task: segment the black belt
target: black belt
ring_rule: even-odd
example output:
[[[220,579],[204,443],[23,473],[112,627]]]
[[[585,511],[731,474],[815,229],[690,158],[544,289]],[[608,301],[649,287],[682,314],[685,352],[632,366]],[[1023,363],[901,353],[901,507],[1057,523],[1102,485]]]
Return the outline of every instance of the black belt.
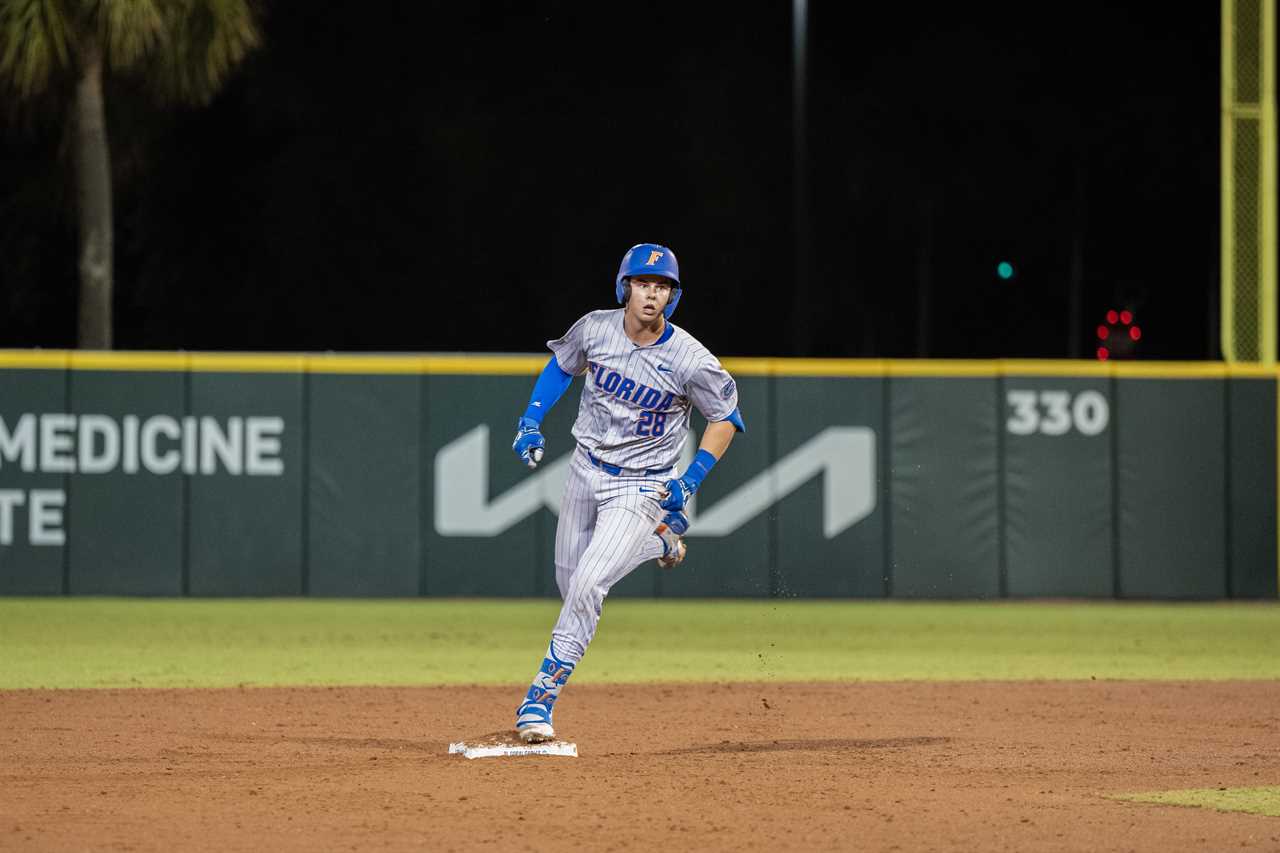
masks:
[[[654,469],[628,469],[605,462],[584,449],[591,463],[605,472],[615,477],[627,474],[637,476],[651,476],[672,470],[675,466],[670,466]]]

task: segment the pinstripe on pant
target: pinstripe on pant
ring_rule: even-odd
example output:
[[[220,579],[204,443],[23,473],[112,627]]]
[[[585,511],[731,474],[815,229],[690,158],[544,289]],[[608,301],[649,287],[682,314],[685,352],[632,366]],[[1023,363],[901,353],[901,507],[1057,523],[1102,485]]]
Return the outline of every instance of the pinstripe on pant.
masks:
[[[656,476],[613,476],[591,464],[581,446],[575,451],[561,504],[555,548],[556,580],[564,603],[552,635],[555,651],[563,660],[575,663],[581,658],[596,632],[604,599],[612,587],[643,562],[663,556],[663,546],[653,531],[664,514],[657,501],[669,472]]]

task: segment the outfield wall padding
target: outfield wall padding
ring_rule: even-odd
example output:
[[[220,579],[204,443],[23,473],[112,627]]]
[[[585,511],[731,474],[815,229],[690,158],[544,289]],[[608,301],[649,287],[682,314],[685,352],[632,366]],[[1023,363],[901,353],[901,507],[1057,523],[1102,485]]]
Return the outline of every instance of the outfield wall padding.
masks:
[[[1114,431],[1110,428],[1109,415],[1114,389],[1111,379],[1040,376],[1017,376],[1004,379],[999,398],[1003,433],[1003,491],[1006,585],[1008,596],[1108,597],[1115,591],[1112,465]]]
[[[612,596],[898,598],[1063,597],[1149,599],[1275,598],[1277,594],[1277,373],[1216,365],[1102,365],[1053,362],[846,362],[731,359],[746,427],[695,498],[687,561],[673,572],[644,564],[612,589]],[[580,381],[546,417],[547,456],[534,472],[510,453],[511,433],[545,357],[0,353],[0,594],[207,596],[557,596],[554,561],[556,513],[570,455]]]
[[[254,596],[301,595],[304,589],[303,486],[305,435],[299,434],[309,421],[303,414],[305,376],[301,374],[265,374],[248,383],[238,374],[191,372],[190,377],[190,410],[229,426],[236,417],[235,428],[226,430],[229,444],[241,450],[232,466],[216,465],[211,473],[188,478],[188,592],[196,596]],[[241,416],[247,411],[263,418],[278,418],[286,428],[279,435],[280,453],[267,455],[280,461],[281,474],[275,475],[256,474],[246,470],[244,452],[246,426]],[[214,462],[220,461],[212,447],[207,453]],[[270,430],[268,441],[276,437]]]
[[[1228,526],[1227,537],[1231,547],[1229,554],[1228,596],[1244,598],[1277,598],[1277,573],[1272,566],[1277,552],[1276,457],[1276,382],[1260,379],[1240,379],[1225,384],[1228,401],[1227,439],[1230,457],[1226,517]]]
[[[890,379],[891,418],[889,467],[892,521],[891,561],[888,570],[893,596],[908,598],[987,598],[999,595],[999,505],[995,379],[913,378]]]
[[[1225,520],[1226,504],[1225,451],[1223,382],[1175,381],[1136,379],[1118,382],[1115,422],[1118,466],[1117,491],[1119,525],[1118,596],[1126,598],[1212,598],[1227,595]]]
[[[713,554],[710,559],[689,559],[676,570],[664,572],[648,564],[641,571],[659,573],[656,589],[660,595],[709,597],[718,596],[769,597],[779,585],[776,572],[770,573],[775,560],[780,572],[808,570],[822,571],[816,558],[806,554],[776,553],[771,545],[778,521],[771,517],[781,506],[774,501],[779,483],[766,479],[763,483],[768,502],[759,502],[757,512],[740,517],[730,533],[709,538],[689,538],[691,552]],[[748,434],[735,438],[731,447],[699,490],[691,523],[696,528],[701,517],[717,524],[714,512],[725,510],[725,497],[734,493],[743,494],[770,464],[775,423],[767,380],[758,377],[737,377],[740,409]],[[693,417],[699,434],[705,422],[698,414]]]
[[[297,432],[304,438],[308,463],[306,501],[308,570],[306,574],[307,592],[319,596],[415,596],[421,591],[422,557],[420,522],[422,457],[419,426],[423,413],[423,377],[414,375],[346,375],[314,374],[308,377],[308,419]]]
[[[499,595],[528,596],[548,594],[554,586],[553,560],[540,560],[554,548],[554,517],[548,522],[542,486],[552,465],[559,460],[571,441],[568,432],[578,402],[579,388],[576,383],[546,418],[548,453],[542,471],[531,472],[515,458],[510,446],[518,415],[522,413],[532,387],[527,376],[429,376],[423,446],[438,450],[450,446],[459,450],[459,472],[446,475],[454,486],[463,478],[485,487],[478,496],[477,508],[455,507],[464,518],[497,526],[488,532],[440,534],[435,523],[437,499],[429,456],[425,467],[414,471],[426,475],[422,485],[424,512],[419,526],[425,538],[426,594],[457,596]],[[502,505],[501,496],[507,496],[507,506]],[[482,426],[484,435],[475,434]]]
[[[187,372],[75,371],[70,372],[70,413],[81,419],[89,415],[104,416],[124,430],[126,416],[139,420],[139,450],[137,462],[125,458],[125,447],[134,443],[122,434],[119,464],[107,473],[70,473],[67,494],[66,536],[69,553],[69,592],[73,594],[178,596],[184,593],[184,572],[188,561],[183,537],[187,513],[187,478],[181,473],[186,453],[181,438],[173,438],[173,427],[182,428],[187,411]]]
[[[761,469],[769,466],[768,443],[773,440],[772,454],[781,461],[813,447],[816,424],[857,425],[864,433],[846,436],[842,442],[825,445],[833,451],[848,449],[832,463],[844,466],[843,477],[854,479],[870,492],[870,506],[861,505],[857,521],[827,536],[824,527],[824,494],[827,476],[838,476],[831,467],[812,478],[777,503],[774,513],[762,513],[761,524],[773,524],[777,555],[776,594],[790,596],[883,598],[889,587],[886,564],[887,473],[888,469],[887,414],[884,404],[888,381],[882,378],[825,378],[795,377],[785,382],[771,382],[777,413],[774,434],[761,441],[766,453],[757,464]],[[735,445],[733,452],[757,441],[755,428]],[[870,456],[861,450],[864,439],[873,443]],[[847,519],[834,520],[842,526]]]
[[[58,472],[41,472],[34,444],[12,461],[5,459],[0,467],[0,492],[4,497],[8,524],[0,524],[0,595],[46,595],[63,593],[67,553],[65,542],[66,507],[50,503],[48,496],[60,492],[65,500],[69,475]],[[0,412],[5,418],[8,433],[20,434],[23,429],[38,429],[34,416],[25,427],[19,420],[23,413],[68,412],[68,371],[60,369],[0,370]],[[56,534],[51,531],[53,524],[45,522],[53,512],[61,515]],[[33,498],[39,501],[33,518]]]

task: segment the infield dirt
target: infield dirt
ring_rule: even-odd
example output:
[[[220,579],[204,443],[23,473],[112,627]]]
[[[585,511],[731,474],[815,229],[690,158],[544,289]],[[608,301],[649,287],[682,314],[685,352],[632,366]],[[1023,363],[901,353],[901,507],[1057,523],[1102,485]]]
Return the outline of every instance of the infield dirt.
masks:
[[[1169,789],[1280,784],[1280,682],[1122,682],[1088,681],[570,686],[557,710],[557,730],[579,745],[580,757],[465,758],[447,754],[448,744],[507,726],[520,690],[485,687],[0,691],[0,850],[488,850],[755,849],[929,851],[1020,850],[1168,851],[1280,850],[1280,818],[1116,801],[1106,795]]]

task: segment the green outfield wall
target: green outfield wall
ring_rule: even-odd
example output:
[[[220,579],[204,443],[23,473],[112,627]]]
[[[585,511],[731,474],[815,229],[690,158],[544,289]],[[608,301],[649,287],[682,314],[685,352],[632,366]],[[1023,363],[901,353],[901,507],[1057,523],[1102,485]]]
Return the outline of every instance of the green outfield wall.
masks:
[[[1277,372],[1263,368],[1213,363],[1130,363],[725,359],[737,381],[747,429],[704,485],[693,506],[689,559],[673,573],[644,565],[615,588],[615,596],[855,597],[936,598],[1060,597],[1170,599],[1277,597]],[[376,356],[0,351],[0,594],[207,596],[555,596],[551,556],[578,395],[576,384],[545,421],[548,457],[535,473],[518,464],[509,449],[513,425],[545,356]]]

